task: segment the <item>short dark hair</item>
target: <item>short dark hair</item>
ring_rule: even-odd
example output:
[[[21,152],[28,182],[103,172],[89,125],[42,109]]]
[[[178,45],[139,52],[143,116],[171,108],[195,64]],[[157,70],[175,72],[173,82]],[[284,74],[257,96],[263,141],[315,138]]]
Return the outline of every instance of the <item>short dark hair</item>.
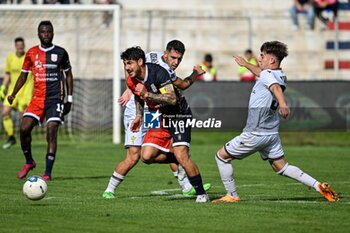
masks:
[[[144,64],[146,60],[144,51],[138,46],[134,46],[136,47],[131,47],[127,49],[123,52],[121,54],[121,56],[120,56],[123,61],[128,60],[132,60],[137,61],[141,58]]]
[[[206,62],[212,62],[213,60],[213,58],[211,54],[205,54],[204,59]]]
[[[279,63],[286,57],[288,56],[288,52],[287,45],[281,42],[277,41],[269,41],[271,42],[266,42],[261,46],[260,51],[265,53],[274,55],[278,60]]]
[[[51,26],[52,30],[53,28],[53,26],[51,22],[52,21],[46,20],[42,21],[41,21],[38,26],[38,33],[41,26]]]
[[[177,40],[171,40],[173,41],[169,41],[166,47],[166,49],[169,53],[172,50],[174,50],[182,54],[182,56],[185,52],[185,46],[181,41]]]
[[[23,42],[24,44],[24,39],[21,37],[16,37],[14,40],[15,43],[19,42]]]
[[[252,54],[253,53],[251,49],[246,49],[245,52],[246,53]]]

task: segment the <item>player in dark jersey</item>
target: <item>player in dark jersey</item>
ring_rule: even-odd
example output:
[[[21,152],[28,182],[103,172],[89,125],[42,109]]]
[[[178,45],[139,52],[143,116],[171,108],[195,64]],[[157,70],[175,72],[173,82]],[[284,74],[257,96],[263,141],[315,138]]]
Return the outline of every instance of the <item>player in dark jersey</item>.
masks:
[[[115,193],[116,189],[124,180],[129,171],[137,164],[141,157],[141,147],[146,145],[142,144],[144,137],[148,128],[143,127],[137,132],[132,132],[130,128],[130,124],[135,119],[136,112],[134,96],[130,90],[127,87],[122,96],[118,99],[118,103],[125,107],[124,116],[123,118],[125,131],[125,141],[124,143],[126,151],[125,159],[120,162],[116,166],[105,191],[102,195],[104,199],[111,199],[115,198]],[[181,62],[185,52],[185,46],[180,40],[172,40],[167,43],[165,52],[155,51],[146,54],[146,62],[158,64],[167,70],[175,87],[184,90],[191,86],[195,79],[204,72],[200,66],[194,66],[191,75],[184,79],[177,77],[175,71]],[[184,169],[176,163],[169,163],[170,167],[174,176],[177,180],[181,188],[182,194],[185,196],[193,196],[197,193],[190,183]],[[169,142],[165,135],[169,135],[168,131],[157,132],[157,138],[154,138],[157,147],[161,146],[160,152],[169,152],[170,148],[171,140]],[[211,183],[204,183],[204,187],[206,191],[211,187]],[[159,138],[163,138],[162,133],[165,140],[159,141]],[[145,139],[151,144],[150,138]],[[126,80],[129,75],[126,74]],[[144,162],[148,162],[145,159]]]
[[[13,102],[18,92],[27,80],[28,72],[31,71],[34,77],[34,90],[33,97],[23,116],[20,129],[21,145],[26,161],[26,163],[18,174],[18,179],[23,179],[36,165],[31,152],[31,132],[34,127],[42,122],[46,117],[47,135],[46,171],[41,176],[46,180],[51,180],[51,173],[55,159],[57,148],[57,134],[59,125],[63,123],[63,116],[69,113],[73,100],[73,76],[71,71],[71,67],[68,54],[65,49],[52,44],[54,33],[53,26],[50,21],[41,21],[38,27],[38,36],[40,40],[40,45],[32,47],[26,54],[21,73],[17,81],[14,89],[12,93],[8,98],[9,103]],[[64,71],[66,77],[67,101],[68,102],[64,103]]]
[[[182,117],[177,118],[178,115],[185,116],[191,118],[191,111],[185,99],[174,87],[168,72],[162,67],[155,64],[145,63],[145,55],[142,49],[138,47],[132,47],[123,52],[121,56],[126,71],[129,76],[127,82],[128,86],[135,96],[136,104],[136,117],[131,126],[131,129],[138,130],[142,123],[143,101],[146,101],[150,111],[155,110],[159,110],[163,116],[176,116],[171,120],[175,122],[183,120]],[[185,170],[192,185],[196,190],[197,194],[196,202],[208,202],[209,198],[203,187],[202,180],[198,167],[189,159],[189,145],[191,138],[191,131],[190,127],[186,127],[179,130],[175,127],[167,128],[173,142],[173,148],[176,159],[182,166]],[[159,163],[161,159],[170,163],[175,161],[173,161],[163,154],[157,155],[153,153],[159,151],[153,146],[143,146],[141,153],[142,160],[148,163],[157,162]],[[147,131],[143,144],[147,144],[147,138],[158,137],[152,130]],[[163,125],[159,128],[163,130]],[[152,137],[148,136],[151,132]]]

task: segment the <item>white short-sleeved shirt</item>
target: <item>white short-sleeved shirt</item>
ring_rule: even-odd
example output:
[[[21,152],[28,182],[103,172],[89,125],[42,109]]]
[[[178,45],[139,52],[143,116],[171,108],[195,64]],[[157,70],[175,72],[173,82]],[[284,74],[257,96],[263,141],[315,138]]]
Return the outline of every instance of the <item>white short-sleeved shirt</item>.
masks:
[[[277,134],[279,129],[280,119],[279,115],[277,111],[278,103],[272,92],[269,90],[270,86],[274,84],[279,84],[284,90],[286,87],[286,77],[281,69],[275,70],[268,70],[261,71],[260,77],[257,81],[252,90],[250,97],[247,122],[246,126],[243,131],[252,133],[256,135],[266,135]]]

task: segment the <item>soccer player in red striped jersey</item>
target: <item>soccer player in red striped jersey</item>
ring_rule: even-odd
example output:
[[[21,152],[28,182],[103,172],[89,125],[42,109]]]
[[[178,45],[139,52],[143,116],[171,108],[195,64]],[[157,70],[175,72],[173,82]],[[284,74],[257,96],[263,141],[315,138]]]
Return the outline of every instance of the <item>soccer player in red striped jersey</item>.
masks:
[[[137,132],[143,123],[143,114],[144,102],[147,102],[148,109],[152,111],[158,109],[162,114],[170,116],[175,116],[172,120],[176,126],[178,122],[192,118],[192,114],[185,98],[174,88],[173,83],[167,70],[160,66],[152,63],[145,63],[146,58],[144,53],[140,47],[130,47],[120,55],[124,64],[124,68],[128,75],[127,86],[133,93],[135,97],[136,109],[136,117],[131,123],[130,128],[133,132]],[[197,166],[189,157],[189,149],[191,138],[191,127],[185,126],[179,130],[174,126],[167,127],[169,137],[163,134],[158,136],[156,130],[148,130],[142,143],[143,145],[141,152],[141,157],[142,161],[148,164],[153,163],[160,163],[160,161],[170,163],[178,162],[184,169],[192,186],[196,191],[197,196],[196,203],[208,202],[209,198],[203,186],[201,175]],[[175,156],[177,161],[172,160],[166,155],[158,153],[160,149],[151,145],[158,144],[165,148],[162,136],[167,137],[172,143],[174,154],[171,156]],[[160,128],[162,129],[164,125],[161,123]]]
[[[36,165],[31,152],[31,132],[35,126],[43,122],[46,117],[47,135],[47,140],[46,169],[42,176],[45,180],[51,180],[51,173],[56,156],[57,146],[57,134],[59,126],[64,120],[63,116],[69,113],[73,100],[73,77],[68,54],[65,49],[53,44],[52,42],[54,34],[53,24],[49,21],[41,21],[38,27],[38,36],[40,40],[40,44],[31,48],[26,54],[21,73],[17,81],[14,89],[12,93],[8,98],[9,103],[12,103],[16,97],[16,95],[25,83],[29,72],[32,71],[34,78],[34,91],[32,99],[23,116],[20,129],[21,146],[26,160],[25,164],[17,176],[19,179],[23,179]],[[64,77],[63,72],[66,77],[67,102],[64,103],[65,92],[64,91]]]

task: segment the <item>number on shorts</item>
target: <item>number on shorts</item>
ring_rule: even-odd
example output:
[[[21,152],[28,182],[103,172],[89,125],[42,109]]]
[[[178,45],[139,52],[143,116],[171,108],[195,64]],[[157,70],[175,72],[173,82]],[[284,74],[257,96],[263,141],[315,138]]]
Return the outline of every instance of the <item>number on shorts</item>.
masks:
[[[58,102],[56,111],[62,113],[64,109],[64,105],[63,104],[59,104]]]
[[[177,134],[181,133],[181,134],[185,133],[185,129],[184,124],[176,124],[175,127],[175,134]]]

